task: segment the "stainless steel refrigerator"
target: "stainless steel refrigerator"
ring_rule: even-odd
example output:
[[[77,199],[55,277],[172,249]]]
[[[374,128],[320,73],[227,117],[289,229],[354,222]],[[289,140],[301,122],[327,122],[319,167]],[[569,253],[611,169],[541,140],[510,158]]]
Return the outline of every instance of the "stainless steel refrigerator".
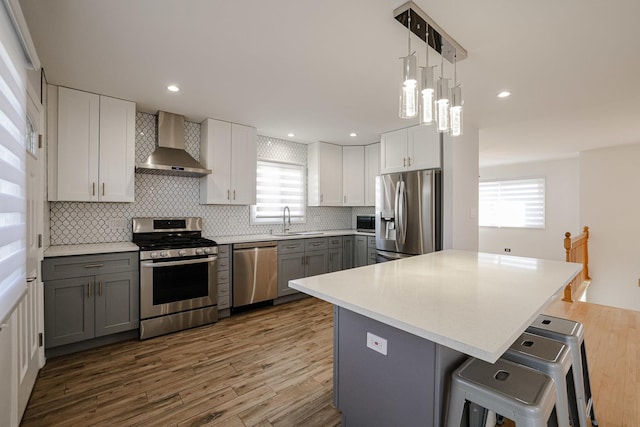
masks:
[[[377,262],[383,262],[428,253],[442,249],[441,174],[439,169],[424,170],[380,175],[376,180],[376,196],[375,219]]]

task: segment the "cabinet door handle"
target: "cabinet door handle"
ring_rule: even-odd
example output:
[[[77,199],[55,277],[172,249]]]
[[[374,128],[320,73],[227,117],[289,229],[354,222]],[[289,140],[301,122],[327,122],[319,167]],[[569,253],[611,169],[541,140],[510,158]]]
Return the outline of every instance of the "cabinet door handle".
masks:
[[[411,159],[412,158],[408,157],[408,165],[406,166],[411,166]]]
[[[408,166],[406,164],[406,158],[403,157],[403,167],[404,167]]]
[[[95,196],[96,194],[96,184],[94,181],[92,184],[92,195]]]
[[[330,253],[329,256],[329,262],[332,262],[333,254],[334,253]]]
[[[103,181],[102,186],[102,196],[105,196],[105,184]]]
[[[231,200],[230,197],[230,191],[228,188],[227,193],[227,199],[230,200]]]
[[[321,194],[320,197],[320,201],[322,204],[323,200],[323,194]]]
[[[87,285],[87,297],[88,299],[91,298],[91,285],[90,281]]]
[[[83,268],[97,268],[102,267],[105,265],[103,264],[87,264],[83,266],[85,267]]]
[[[99,296],[102,297],[103,290],[103,286],[102,281],[99,281],[98,292]]]
[[[305,261],[305,257],[303,255],[301,258],[301,265],[304,265]]]
[[[233,200],[236,200],[236,190],[233,190]]]
[[[346,201],[346,196],[347,195],[343,196],[343,203],[346,203],[347,199]]]

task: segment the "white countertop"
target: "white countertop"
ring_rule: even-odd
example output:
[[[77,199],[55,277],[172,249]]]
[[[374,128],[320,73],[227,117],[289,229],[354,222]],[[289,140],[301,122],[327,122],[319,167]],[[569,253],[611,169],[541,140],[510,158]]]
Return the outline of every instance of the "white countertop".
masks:
[[[109,243],[82,244],[68,245],[54,245],[47,248],[44,253],[44,257],[52,257],[65,256],[99,254],[104,253],[125,252],[138,251],[139,247],[135,244],[131,242],[113,242]]]
[[[362,235],[375,237],[375,233],[360,232],[350,229],[346,229],[344,230],[325,230],[309,232],[314,234],[291,234],[286,236],[282,236],[270,234],[244,235],[228,236],[204,236],[216,241],[218,245],[250,242],[297,239],[316,238],[350,235]]]
[[[582,264],[455,250],[447,250],[396,261],[383,263],[290,281],[290,287],[381,322],[491,363],[495,362],[511,344],[551,302],[555,294],[564,288],[582,268]]]
[[[44,257],[49,257],[98,254],[104,253],[136,251],[140,248],[132,242],[112,242],[108,243],[79,244],[65,245],[51,245],[44,253]],[[248,235],[222,236],[218,237],[212,236],[204,236],[216,241],[218,245],[248,242],[299,239],[308,238],[317,238],[348,235],[362,235],[375,237],[375,233],[358,232],[354,230],[322,230],[311,234],[280,236],[268,234]]]

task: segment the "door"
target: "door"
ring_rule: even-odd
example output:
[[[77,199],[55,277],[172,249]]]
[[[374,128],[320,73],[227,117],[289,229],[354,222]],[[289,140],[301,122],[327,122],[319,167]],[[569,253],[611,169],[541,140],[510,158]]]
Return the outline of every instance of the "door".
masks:
[[[363,146],[344,146],[342,156],[343,194],[343,206],[363,206],[364,202],[365,184],[364,186],[365,174],[365,152]]]
[[[45,342],[47,348],[55,347],[94,338],[94,295],[93,276],[54,280],[48,281],[45,288],[45,298],[47,302],[45,314]]]
[[[305,277],[308,277],[328,273],[328,250],[319,250],[317,251],[306,251],[305,254],[306,261],[305,262]]]
[[[95,281],[95,333],[96,337],[134,329],[139,326],[139,298],[138,271],[100,275],[96,276]]]
[[[381,138],[380,161],[380,173],[387,173],[400,172],[405,170],[407,166],[407,138],[408,132],[406,128],[382,134]]]
[[[343,269],[353,268],[353,255],[354,251],[353,248],[354,236],[343,236]]]
[[[231,186],[230,203],[244,205],[252,205],[256,203],[256,195],[257,143],[256,129],[252,127],[233,124],[231,126]]]
[[[343,252],[341,248],[336,249],[329,249],[329,265],[328,272],[332,272],[339,271],[343,269]]]
[[[100,95],[99,184],[98,188],[100,201],[107,202],[134,202],[135,137],[135,103]]]
[[[42,150],[40,143],[41,132],[44,127],[43,109],[33,90],[29,84],[27,100],[27,109],[25,143],[27,151],[26,160],[27,180],[26,184],[27,206],[27,234],[26,238],[27,252],[27,292],[24,298],[17,307],[18,391],[18,413],[21,418],[25,409],[39,370],[43,363],[44,354],[40,346],[40,334],[43,328],[42,314],[43,310],[43,301],[40,263],[43,259],[42,238],[44,223],[43,203],[44,199],[44,175],[43,158],[40,154]]]
[[[415,255],[429,253],[435,251],[435,201],[436,195],[434,173],[433,169],[420,171],[408,172],[401,175],[403,183],[400,190],[399,215],[400,219],[398,227],[401,238],[399,247],[401,252]]]
[[[57,185],[58,201],[98,201],[98,174],[99,166],[98,162],[99,138],[99,95],[66,88],[58,87],[58,125],[57,170],[58,182],[49,185]]]
[[[356,235],[354,239],[355,240],[353,267],[359,267],[367,265],[367,236]]]
[[[304,264],[305,260],[304,252],[299,253],[283,254],[278,255],[278,297],[293,294],[299,292],[294,289],[288,287],[288,282],[291,280],[297,279],[305,277],[305,268]]]

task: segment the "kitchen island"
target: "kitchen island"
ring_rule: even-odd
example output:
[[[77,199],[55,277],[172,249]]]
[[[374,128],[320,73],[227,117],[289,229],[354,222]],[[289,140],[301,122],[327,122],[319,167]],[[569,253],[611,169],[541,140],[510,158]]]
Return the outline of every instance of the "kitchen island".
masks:
[[[440,252],[328,274],[290,281],[290,287],[334,304],[334,402],[342,412],[343,425],[394,426],[414,425],[433,426],[441,425],[449,375],[468,355],[493,363],[548,305],[554,297],[582,268],[581,264],[454,250]]]

